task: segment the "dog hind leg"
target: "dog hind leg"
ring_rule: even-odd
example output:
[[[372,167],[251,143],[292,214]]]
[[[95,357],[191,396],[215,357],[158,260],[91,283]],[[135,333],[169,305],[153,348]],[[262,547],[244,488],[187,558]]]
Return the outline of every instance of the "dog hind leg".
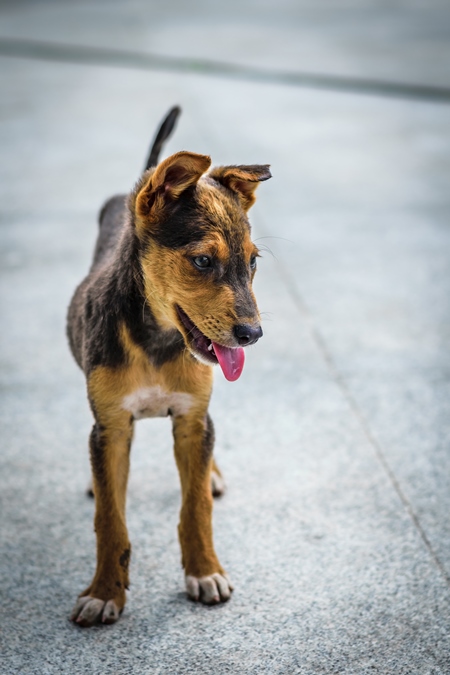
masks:
[[[222,474],[214,458],[213,457],[211,472],[211,491],[214,498],[222,497],[226,490],[225,482]],[[94,491],[92,478],[88,483],[86,489],[86,493],[89,498],[94,498]]]
[[[226,489],[225,482],[223,478],[222,474],[214,458],[213,458],[212,462],[211,471],[211,488],[212,494],[214,498],[220,497],[224,494]]]

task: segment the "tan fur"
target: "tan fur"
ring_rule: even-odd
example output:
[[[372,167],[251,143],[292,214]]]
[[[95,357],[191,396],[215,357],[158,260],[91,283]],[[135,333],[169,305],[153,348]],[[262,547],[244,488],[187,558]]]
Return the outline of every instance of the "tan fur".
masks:
[[[218,239],[214,242],[206,244],[197,250],[193,248],[186,252],[173,251],[154,246],[151,254],[143,260],[147,297],[152,299],[152,307],[159,321],[167,327],[175,326],[185,335],[185,328],[178,318],[174,309],[175,299],[182,308],[189,312],[189,316],[202,332],[212,339],[225,345],[229,344],[232,326],[239,322],[234,310],[235,299],[232,289],[226,286],[219,289],[204,283],[204,279],[198,278],[187,257],[203,254],[210,254],[226,247]],[[251,317],[251,321],[258,321],[259,315]],[[170,279],[170,285],[168,289],[168,279]]]
[[[225,267],[231,254],[222,232],[214,231],[204,239],[181,250],[173,250],[159,246],[154,242],[142,262],[145,277],[146,295],[159,322],[166,328],[175,326],[185,335],[185,330],[174,310],[175,300],[184,309],[195,324],[212,339],[225,345],[230,343],[230,332],[233,325],[245,322],[252,323],[259,322],[260,317],[257,312],[252,316],[238,318],[234,310],[235,299],[231,288],[226,286],[219,288],[205,284],[203,279],[193,270],[190,258],[200,255],[206,255],[217,258]],[[237,209],[229,197],[226,209],[224,199],[218,200],[216,193],[205,179],[197,187],[200,197],[200,202],[205,211],[211,218],[220,222],[224,232],[232,233],[237,228],[230,215]],[[258,256],[258,249],[251,240],[249,232],[244,229],[241,245],[248,262],[253,255]],[[256,303],[250,282],[248,290],[256,307]],[[139,195],[148,190],[145,185]]]

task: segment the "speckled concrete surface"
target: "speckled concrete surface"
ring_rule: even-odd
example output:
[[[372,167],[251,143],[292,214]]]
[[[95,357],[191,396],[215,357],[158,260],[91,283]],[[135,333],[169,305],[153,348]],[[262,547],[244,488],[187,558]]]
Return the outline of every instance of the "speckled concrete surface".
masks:
[[[184,673],[446,675],[450,672],[449,392],[450,262],[449,198],[450,122],[448,105],[239,82],[217,78],[0,57],[1,382],[0,672],[7,674],[100,673]],[[249,353],[242,379],[230,385],[217,372],[212,406],[217,438],[217,455],[229,486],[226,496],[215,504],[214,524],[217,551],[237,587],[230,602],[220,608],[199,607],[185,599],[176,530],[180,498],[168,420],[148,420],[137,424],[129,489],[128,520],[133,549],[129,601],[118,625],[82,630],[67,621],[74,600],[94,569],[93,503],[83,495],[89,474],[87,438],[91,422],[83,378],[70,357],[64,334],[65,310],[71,294],[89,264],[100,204],[111,193],[130,189],[138,175],[157,121],[173,102],[185,110],[167,152],[185,149],[211,154],[215,163],[272,163],[273,179],[259,188],[259,202],[253,210],[254,237],[264,250],[255,284],[266,335]],[[449,9],[443,3],[398,3],[390,10],[368,2],[330,8],[329,3],[227,3],[227,11],[204,4],[115,3],[108,0],[100,3],[22,2],[0,5],[0,36],[30,37],[79,44],[96,44],[312,71],[449,85]]]

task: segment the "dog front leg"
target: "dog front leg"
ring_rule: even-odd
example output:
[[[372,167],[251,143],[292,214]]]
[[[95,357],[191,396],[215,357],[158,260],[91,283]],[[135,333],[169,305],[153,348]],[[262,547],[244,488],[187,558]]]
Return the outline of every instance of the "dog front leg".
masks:
[[[184,416],[175,417],[173,421],[173,429],[175,445],[175,456],[180,476],[182,491],[182,505],[180,514],[179,537],[182,554],[182,563],[185,571],[186,589],[190,598],[208,604],[213,604],[228,600],[232,590],[231,583],[219,562],[214,550],[212,531],[212,505],[211,482],[212,457],[214,434],[211,417],[207,416],[201,419]]]
[[[96,510],[95,517],[95,529],[97,541],[97,569],[91,584],[79,597],[70,618],[83,627],[92,625],[100,621],[107,624],[116,622],[126,602],[125,591],[129,586],[128,568],[131,549],[125,521],[125,511],[126,491],[129,467],[129,457],[133,428],[132,420],[128,414],[114,420],[114,424],[107,428],[95,423],[90,438],[90,449]]]

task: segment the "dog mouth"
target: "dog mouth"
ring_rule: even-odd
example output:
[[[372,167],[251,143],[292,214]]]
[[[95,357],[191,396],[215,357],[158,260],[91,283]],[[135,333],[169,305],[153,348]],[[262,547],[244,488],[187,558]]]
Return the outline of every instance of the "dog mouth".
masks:
[[[242,347],[232,348],[221,345],[213,341],[203,334],[200,330],[177,304],[176,309],[178,317],[186,332],[186,336],[191,350],[200,360],[211,365],[219,364],[226,379],[230,381],[236,381],[240,376],[244,367],[245,355]]]

